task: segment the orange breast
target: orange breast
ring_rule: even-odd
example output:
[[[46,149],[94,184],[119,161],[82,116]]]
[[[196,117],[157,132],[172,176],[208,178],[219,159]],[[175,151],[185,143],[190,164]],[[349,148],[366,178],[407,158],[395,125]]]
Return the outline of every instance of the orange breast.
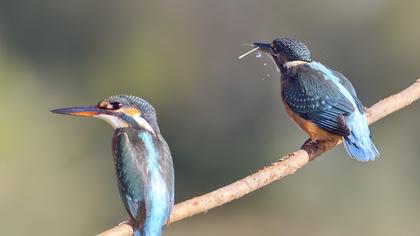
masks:
[[[285,101],[283,95],[283,90],[282,92],[282,101],[284,106],[287,113],[296,124],[305,132],[309,135],[312,140],[320,139],[325,140],[338,140],[341,138],[338,136],[330,133],[320,128],[314,123],[312,121],[306,120],[302,118],[297,114],[291,110]]]

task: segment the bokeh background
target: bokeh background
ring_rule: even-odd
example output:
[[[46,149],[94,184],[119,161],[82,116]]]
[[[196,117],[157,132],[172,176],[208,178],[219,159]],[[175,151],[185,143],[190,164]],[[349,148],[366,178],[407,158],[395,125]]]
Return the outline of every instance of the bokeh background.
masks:
[[[116,188],[110,145],[113,130],[100,120],[52,115],[48,110],[59,107],[92,104],[109,95],[123,93],[138,95],[150,101],[158,111],[160,127],[172,150],[176,172],[176,202],[181,201],[232,182],[298,148],[307,138],[286,116],[279,99],[279,74],[268,57],[256,58],[254,54],[238,61],[237,56],[250,49],[242,44],[257,41],[269,41],[278,36],[293,36],[305,42],[312,50],[314,58],[340,71],[351,79],[366,106],[408,86],[420,75],[420,34],[419,1],[372,0],[338,1],[253,1],[215,0],[211,1],[47,0],[30,1],[0,0],[0,131],[0,235],[93,235],[113,226],[127,218]],[[374,140],[382,155],[376,162],[360,163],[348,158],[342,147],[334,149],[295,174],[250,195],[204,214],[175,223],[165,230],[166,235],[420,235],[420,149],[419,102],[382,120],[371,127]]]

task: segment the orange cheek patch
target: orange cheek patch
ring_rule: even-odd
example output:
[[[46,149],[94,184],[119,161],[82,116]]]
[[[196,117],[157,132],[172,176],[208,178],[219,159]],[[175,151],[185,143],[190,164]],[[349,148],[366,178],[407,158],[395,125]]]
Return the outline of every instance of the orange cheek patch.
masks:
[[[120,111],[131,116],[139,116],[141,114],[139,110],[135,108],[124,108],[119,110],[122,110]]]

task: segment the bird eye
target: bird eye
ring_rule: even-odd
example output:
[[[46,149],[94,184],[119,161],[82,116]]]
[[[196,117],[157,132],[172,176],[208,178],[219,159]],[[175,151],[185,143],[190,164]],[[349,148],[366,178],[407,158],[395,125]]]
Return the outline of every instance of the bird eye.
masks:
[[[123,105],[119,102],[111,102],[110,105],[112,106],[112,110],[117,110],[121,108],[122,106]]]
[[[273,43],[271,47],[274,53],[277,54],[279,53],[278,47]]]

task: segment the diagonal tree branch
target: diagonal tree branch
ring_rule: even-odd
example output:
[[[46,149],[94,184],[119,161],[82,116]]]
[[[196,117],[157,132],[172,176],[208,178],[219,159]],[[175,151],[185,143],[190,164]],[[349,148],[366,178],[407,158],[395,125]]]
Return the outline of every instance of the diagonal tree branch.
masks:
[[[290,153],[283,157],[278,161],[271,164],[252,174],[229,185],[225,186],[206,194],[185,201],[177,204],[173,210],[168,223],[172,223],[197,214],[202,213],[231,201],[238,199],[247,194],[265,186],[288,175],[295,173],[299,169],[323,153],[334,147],[340,143],[328,142],[317,142],[316,144],[306,145],[300,150]],[[404,107],[409,105],[420,98],[420,78],[414,84],[402,91],[396,94],[382,100],[372,106],[367,112],[367,119],[369,124],[373,123],[394,112]],[[102,233],[98,236],[128,236],[133,234],[132,225],[123,223]]]

